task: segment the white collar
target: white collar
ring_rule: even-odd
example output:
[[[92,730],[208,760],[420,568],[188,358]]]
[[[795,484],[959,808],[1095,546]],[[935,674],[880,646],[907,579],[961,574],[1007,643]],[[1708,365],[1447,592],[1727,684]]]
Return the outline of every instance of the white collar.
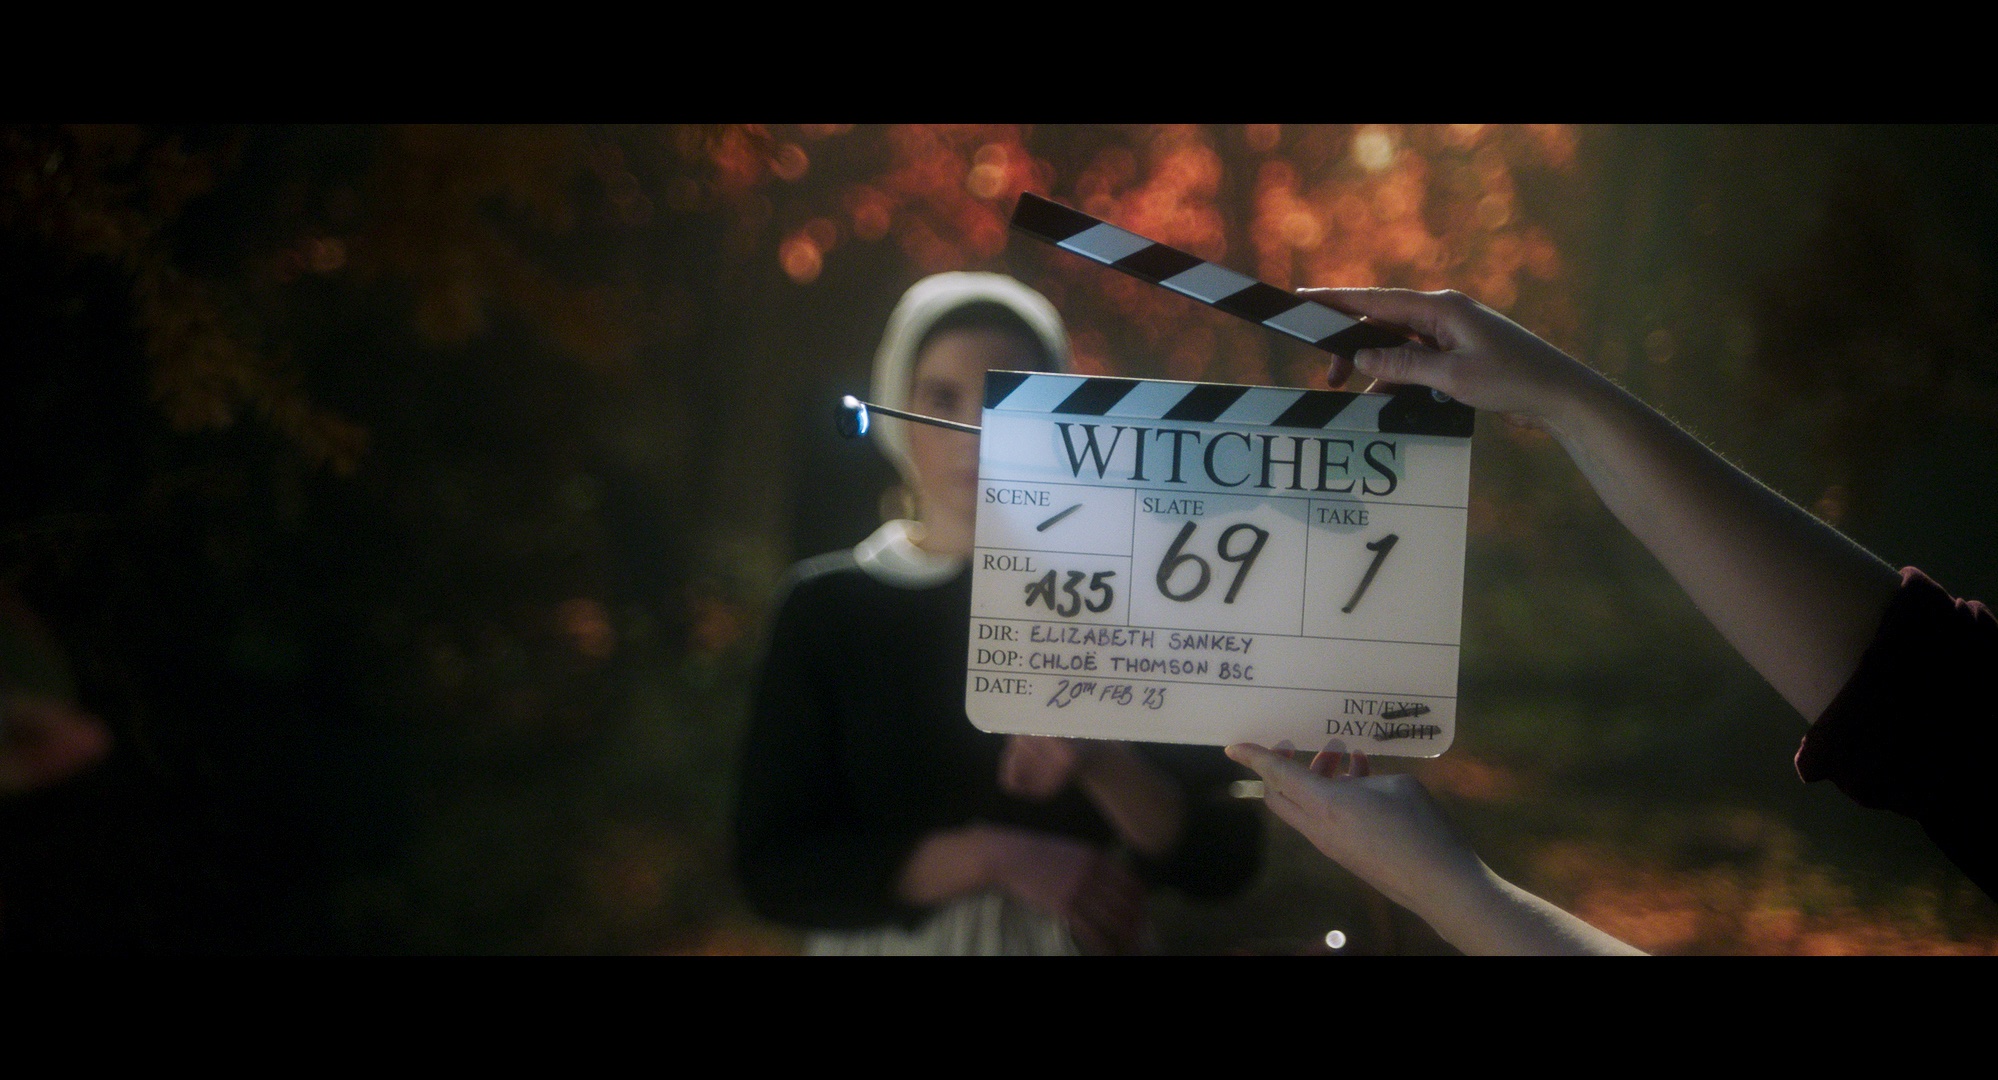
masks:
[[[906,589],[932,588],[949,582],[961,572],[967,560],[962,558],[939,556],[923,550],[912,541],[909,530],[917,523],[899,519],[887,522],[854,548],[854,556],[861,569],[871,577],[885,584]]]

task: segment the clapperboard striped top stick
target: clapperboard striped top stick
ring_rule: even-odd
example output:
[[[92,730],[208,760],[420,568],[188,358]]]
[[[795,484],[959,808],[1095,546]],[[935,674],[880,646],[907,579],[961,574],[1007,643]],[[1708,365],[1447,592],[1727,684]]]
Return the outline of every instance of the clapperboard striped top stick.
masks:
[[[1017,412],[1127,420],[1221,424],[1313,430],[1331,429],[1389,434],[1432,435],[1468,438],[1473,434],[1474,411],[1456,401],[1437,401],[1422,387],[1398,387],[1391,394],[1166,381],[995,370],[986,372],[984,408]]]
[[[1172,247],[1148,239],[1077,210],[1029,193],[1023,193],[1010,220],[1013,227],[1034,237],[1248,321],[1258,323],[1348,360],[1356,349],[1401,345],[1412,336],[1405,330],[1355,318]]]

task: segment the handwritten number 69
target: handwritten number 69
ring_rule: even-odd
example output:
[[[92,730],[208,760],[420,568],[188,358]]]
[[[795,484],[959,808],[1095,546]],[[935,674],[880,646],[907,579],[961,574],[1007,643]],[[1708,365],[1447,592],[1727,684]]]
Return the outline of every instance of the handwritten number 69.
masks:
[[[1155,581],[1162,595],[1177,602],[1190,602],[1205,592],[1212,580],[1212,567],[1203,557],[1183,550],[1195,531],[1198,523],[1189,520],[1183,526],[1158,567]],[[1223,599],[1223,603],[1234,603],[1251,567],[1263,549],[1270,535],[1268,531],[1248,523],[1238,523],[1222,531],[1216,543],[1216,554],[1221,560],[1238,564],[1238,568]],[[1170,581],[1182,565],[1190,562],[1197,568],[1199,578],[1184,591],[1174,591]],[[1244,546],[1230,543],[1242,532],[1254,537]]]

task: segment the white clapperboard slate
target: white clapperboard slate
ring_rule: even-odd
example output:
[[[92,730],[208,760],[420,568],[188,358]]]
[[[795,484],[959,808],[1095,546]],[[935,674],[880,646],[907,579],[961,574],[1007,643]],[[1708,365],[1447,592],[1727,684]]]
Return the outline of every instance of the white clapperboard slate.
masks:
[[[974,725],[991,732],[1221,745],[1244,741],[1317,749],[1331,740],[1373,754],[1434,757],[1453,742],[1467,521],[1471,411],[1416,387],[1378,394],[1003,372],[986,375],[965,708]]]

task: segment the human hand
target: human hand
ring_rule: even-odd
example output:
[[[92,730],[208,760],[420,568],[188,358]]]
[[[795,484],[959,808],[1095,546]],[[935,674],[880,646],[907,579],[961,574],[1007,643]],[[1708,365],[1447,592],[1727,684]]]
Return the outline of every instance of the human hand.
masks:
[[[1147,906],[1144,886],[1123,863],[1103,849],[1073,839],[1009,829],[994,832],[993,873],[1008,893],[1031,908],[1062,920],[1085,951],[1101,954],[1128,954],[1140,951],[1147,936]]]
[[[32,694],[10,693],[0,696],[0,796],[21,794],[49,786],[73,775],[105,755],[111,743],[109,732],[100,719],[59,699]]]
[[[1044,802],[1056,796],[1074,780],[1102,750],[1104,744],[1090,740],[1037,736],[1015,735],[1008,738],[1000,757],[998,783],[1002,790],[1017,797],[1037,802]]]
[[[1427,918],[1434,898],[1453,894],[1483,871],[1483,864],[1417,779],[1407,774],[1372,776],[1365,753],[1320,752],[1306,768],[1291,759],[1289,750],[1273,751],[1250,742],[1228,747],[1228,756],[1253,770],[1265,781],[1265,803],[1278,817],[1302,833],[1320,851],[1398,903]]]
[[[1575,389],[1601,376],[1496,311],[1455,290],[1429,293],[1387,288],[1299,289],[1299,295],[1342,311],[1412,329],[1424,339],[1393,347],[1357,349],[1351,361],[1360,373],[1388,383],[1427,385],[1477,409],[1509,413],[1536,425],[1552,422]],[[1336,387],[1350,375],[1344,360],[1336,358],[1327,380]]]

